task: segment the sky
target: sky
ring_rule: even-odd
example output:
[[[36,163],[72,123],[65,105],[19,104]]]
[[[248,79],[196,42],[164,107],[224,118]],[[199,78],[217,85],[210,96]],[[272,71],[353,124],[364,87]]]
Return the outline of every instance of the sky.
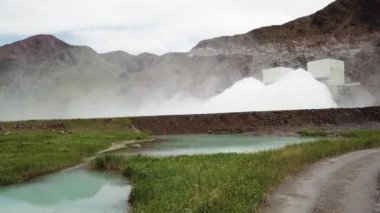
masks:
[[[99,52],[105,52],[121,50],[134,54],[148,52],[159,54],[170,52],[187,52],[201,40],[227,35],[241,34],[259,27],[282,24],[291,20],[314,13],[334,1],[331,0],[200,0],[75,0],[0,0],[0,46],[9,43],[38,34],[51,34],[71,44],[78,45],[87,45]]]

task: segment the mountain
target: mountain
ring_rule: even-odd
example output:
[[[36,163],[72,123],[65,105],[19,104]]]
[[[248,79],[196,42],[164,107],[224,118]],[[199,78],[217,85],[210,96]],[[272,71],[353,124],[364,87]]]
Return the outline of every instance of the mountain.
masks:
[[[170,53],[160,56],[148,53],[133,55],[121,51],[99,54],[89,47],[70,45],[50,35],[38,35],[0,47],[0,110],[0,119],[13,119],[27,117],[62,117],[78,113],[94,115],[90,112],[100,111],[99,115],[109,112],[108,107],[112,107],[116,114],[106,114],[112,116],[125,114],[124,108],[135,107],[148,104],[152,105],[161,100],[188,98],[206,99],[221,92],[242,78],[250,76],[260,78],[260,71],[265,68],[281,66],[294,67],[305,67],[308,61],[325,58],[333,58],[345,61],[347,78],[354,82],[360,82],[365,90],[369,90],[376,99],[380,100],[380,19],[380,0],[337,0],[325,8],[309,16],[303,17],[280,26],[272,26],[256,29],[244,34],[216,38],[202,41],[187,53]],[[13,118],[14,113],[19,117]]]
[[[87,117],[107,115],[116,116],[124,114],[126,109],[136,109],[148,101],[152,104],[173,98],[184,97],[207,98],[221,91],[243,77],[238,71],[246,57],[234,56],[227,58],[216,56],[189,57],[186,53],[170,53],[162,56],[146,53],[135,56],[121,51],[99,54],[89,47],[70,45],[50,35],[37,35],[21,41],[0,47],[0,119],[13,120],[27,118],[62,118],[79,115]],[[111,111],[108,107],[114,107]]]
[[[19,58],[28,59],[34,59],[40,57],[45,57],[57,51],[70,47],[70,45],[58,39],[51,35],[37,35],[31,37],[27,39],[3,46],[0,50],[0,60],[3,61],[7,59],[21,59]]]
[[[70,47],[70,45],[50,35],[37,35],[39,36],[34,36],[22,41],[14,42],[16,43],[6,45],[0,48],[0,71],[3,72],[10,70],[22,68],[22,65],[32,64],[36,63],[45,59],[51,54],[60,50]]]
[[[280,66],[293,67],[305,67],[307,62],[318,59],[329,58],[339,59],[345,61],[347,78],[353,81],[360,82],[374,93],[380,92],[380,88],[378,84],[380,76],[380,0],[337,0],[323,9],[309,16],[303,17],[280,26],[271,26],[253,30],[245,34],[230,36],[226,36],[202,41],[191,50],[190,55],[194,57],[217,55],[248,55],[252,57],[252,69],[255,73],[265,68]]]
[[[109,93],[113,93],[115,89],[112,85],[117,84],[121,85],[124,83],[120,77],[122,70],[102,58],[95,51],[88,47],[72,46],[50,35],[37,35],[18,42],[0,47],[0,118],[7,119],[33,118],[48,117],[66,117],[68,108],[73,100],[83,100],[89,96],[94,95],[101,97],[106,97]],[[107,74],[106,70],[113,70]]]

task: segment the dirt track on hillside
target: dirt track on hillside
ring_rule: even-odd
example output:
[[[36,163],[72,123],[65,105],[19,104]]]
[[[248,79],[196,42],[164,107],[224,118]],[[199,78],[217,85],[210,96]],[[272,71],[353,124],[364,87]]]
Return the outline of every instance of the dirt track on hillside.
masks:
[[[343,155],[339,157],[328,159],[315,164],[305,171],[294,177],[289,178],[275,190],[268,200],[268,207],[262,212],[269,213],[304,213],[308,212],[319,213],[326,213],[330,212],[341,213],[357,213],[361,212],[370,213],[380,213],[380,149],[374,149],[355,152]]]

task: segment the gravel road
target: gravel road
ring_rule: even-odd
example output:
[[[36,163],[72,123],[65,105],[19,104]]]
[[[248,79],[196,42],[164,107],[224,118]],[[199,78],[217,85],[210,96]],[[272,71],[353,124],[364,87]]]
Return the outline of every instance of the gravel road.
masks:
[[[355,152],[332,158],[318,162],[299,174],[286,180],[278,187],[274,191],[268,199],[268,206],[262,211],[266,213],[303,213],[307,212],[320,213],[330,212],[339,213],[380,213],[380,149],[374,149]]]

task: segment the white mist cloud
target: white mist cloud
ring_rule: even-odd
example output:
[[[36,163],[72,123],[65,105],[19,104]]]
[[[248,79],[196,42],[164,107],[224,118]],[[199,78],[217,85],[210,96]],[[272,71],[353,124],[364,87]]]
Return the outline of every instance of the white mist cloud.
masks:
[[[178,96],[171,99],[158,103],[146,102],[140,108],[128,112],[128,115],[147,115],[194,114],[233,112],[260,111],[310,109],[336,108],[337,104],[334,101],[328,88],[322,83],[318,81],[308,72],[302,69],[298,69],[286,75],[278,81],[269,85],[265,85],[260,81],[251,77],[240,80],[231,87],[220,94],[206,101],[201,101],[196,99],[186,98]]]
[[[213,98],[206,103],[206,107],[207,111],[233,112],[240,111],[260,111],[283,110],[306,109],[337,108],[337,105],[334,101],[328,88],[322,83],[314,79],[314,77],[308,72],[302,69],[298,69],[286,75],[281,79],[273,84],[267,85],[253,78],[247,78],[240,81],[219,95]]]
[[[239,81],[232,86],[221,93],[207,100],[201,100],[179,94],[171,99],[155,99],[152,97],[147,97],[141,104],[136,104],[128,98],[118,94],[89,94],[85,96],[75,97],[68,97],[63,101],[51,100],[47,101],[35,100],[31,97],[9,101],[0,104],[0,111],[5,113],[0,114],[0,120],[50,119],[65,118],[84,118],[107,117],[117,117],[151,115],[199,114],[227,112],[262,111],[281,110],[306,109],[337,108],[337,105],[332,98],[331,93],[325,85],[315,79],[309,72],[299,69],[288,74],[278,81],[270,85],[265,85],[260,81],[250,77]]]
[[[302,16],[308,15],[322,8],[334,0],[316,0],[312,1],[298,0],[282,0],[280,4],[278,0],[195,0],[180,1],[172,0],[158,1],[154,0],[73,0],[0,0],[0,35],[19,35],[28,36],[43,33],[56,34],[63,33],[70,35],[68,41],[74,44],[89,45],[98,51],[103,52],[121,49],[132,53],[151,52],[159,54],[170,51],[187,51],[201,40],[217,36],[244,33],[255,28],[263,26],[283,23]]]

